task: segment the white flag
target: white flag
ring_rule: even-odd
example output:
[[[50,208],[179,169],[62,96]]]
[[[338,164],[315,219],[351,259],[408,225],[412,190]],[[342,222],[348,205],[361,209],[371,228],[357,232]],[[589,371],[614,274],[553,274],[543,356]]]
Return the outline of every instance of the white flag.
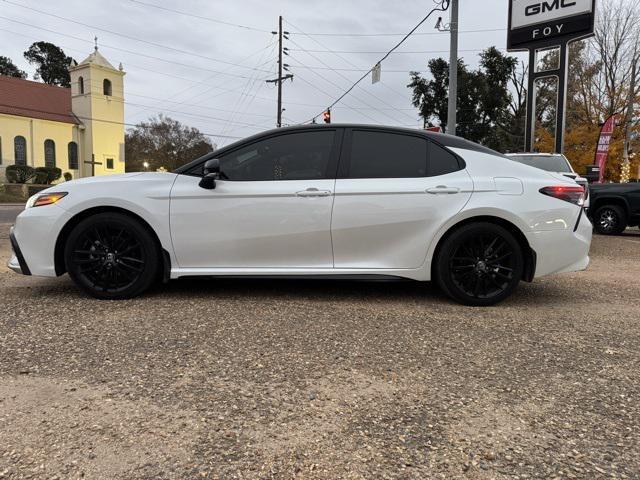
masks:
[[[378,63],[373,67],[372,72],[372,84],[374,84],[380,81],[381,75],[381,65],[382,64]]]

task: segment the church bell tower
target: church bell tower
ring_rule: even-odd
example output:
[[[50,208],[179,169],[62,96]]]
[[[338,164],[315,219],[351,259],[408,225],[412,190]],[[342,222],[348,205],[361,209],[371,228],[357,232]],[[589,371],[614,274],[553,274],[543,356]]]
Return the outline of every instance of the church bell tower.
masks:
[[[81,177],[125,172],[124,144],[124,92],[123,81],[125,73],[121,64],[118,70],[98,51],[97,38],[94,52],[79,64],[70,66],[72,110],[81,123],[79,139],[79,169]]]

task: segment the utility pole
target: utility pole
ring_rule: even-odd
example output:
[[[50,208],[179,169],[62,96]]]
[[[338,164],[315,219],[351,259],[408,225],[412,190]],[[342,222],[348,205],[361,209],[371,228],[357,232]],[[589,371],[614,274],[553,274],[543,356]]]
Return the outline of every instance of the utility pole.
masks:
[[[279,17],[278,40],[279,49],[278,54],[278,78],[277,119],[277,127],[280,128],[282,124],[282,74],[283,62],[282,58],[283,54],[282,52],[283,44],[283,29],[282,25],[283,19],[281,15]]]
[[[277,83],[277,126],[279,129],[282,125],[282,81],[288,79],[293,79],[293,74],[288,74],[283,77],[283,70],[287,70],[288,66],[287,64],[283,64],[283,53],[286,54],[287,49],[283,45],[283,38],[288,39],[289,32],[283,31],[283,17],[279,15],[279,24],[278,31],[271,32],[278,35],[278,78],[271,80],[266,80],[267,83]]]
[[[450,28],[450,50],[449,73],[449,93],[448,104],[447,127],[447,134],[456,135],[456,126],[457,120],[456,116],[457,104],[457,72],[458,50],[458,4],[459,0],[451,0],[451,16],[449,28]]]
[[[635,90],[636,71],[637,67],[638,57],[634,54],[631,73],[629,94],[628,97],[628,102],[625,123],[625,135],[623,159],[624,171],[626,171],[628,176],[630,165],[629,150],[631,138],[631,132],[630,125],[632,121],[634,112]],[[626,181],[628,181],[627,177]]]

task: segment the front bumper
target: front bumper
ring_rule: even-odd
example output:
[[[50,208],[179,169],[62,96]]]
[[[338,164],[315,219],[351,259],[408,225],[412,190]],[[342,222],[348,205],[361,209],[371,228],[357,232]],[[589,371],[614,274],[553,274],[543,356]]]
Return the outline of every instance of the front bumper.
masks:
[[[16,238],[13,232],[14,228],[15,227],[11,227],[10,234],[10,240],[12,251],[12,256],[9,261],[7,266],[16,273],[20,273],[26,275],[31,275],[30,270],[26,262],[19,246]]]

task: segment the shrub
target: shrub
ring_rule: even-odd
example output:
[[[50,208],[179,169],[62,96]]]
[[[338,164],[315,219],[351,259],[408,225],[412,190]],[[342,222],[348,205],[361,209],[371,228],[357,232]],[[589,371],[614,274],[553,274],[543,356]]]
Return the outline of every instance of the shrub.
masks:
[[[10,165],[6,167],[5,174],[6,178],[9,183],[14,183],[23,184],[30,180],[34,175],[34,171],[33,167],[24,165]]]
[[[62,172],[60,168],[54,167],[36,167],[35,170],[35,176],[34,183],[41,184],[50,184],[57,180],[62,176]]]
[[[73,177],[72,173],[68,172],[65,172],[63,176],[64,176],[65,181],[69,181],[73,179]]]

